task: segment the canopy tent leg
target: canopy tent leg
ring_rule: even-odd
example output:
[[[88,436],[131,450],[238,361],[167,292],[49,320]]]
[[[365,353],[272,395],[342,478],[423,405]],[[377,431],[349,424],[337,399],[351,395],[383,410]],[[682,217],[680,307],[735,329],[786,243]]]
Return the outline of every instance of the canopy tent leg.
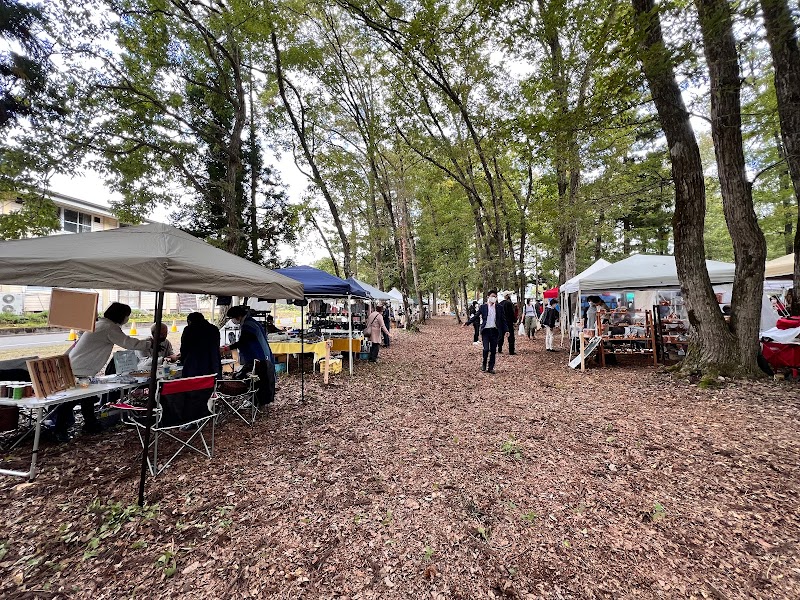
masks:
[[[349,328],[349,373],[351,377],[353,374],[353,339],[352,316],[352,296],[348,293],[348,312],[349,322],[348,320]]]
[[[146,425],[144,435],[141,468],[138,495],[138,505],[143,507],[144,501],[144,491],[146,475],[148,468],[148,453],[157,384],[158,359],[159,347],[158,339],[161,333],[157,333],[152,350],[152,361],[148,392],[147,410],[145,420]],[[164,292],[158,291],[156,295],[155,328],[155,332],[160,332],[162,320],[164,297]]]
[[[301,342],[301,357],[305,356],[304,355],[304,327],[305,323],[304,316],[304,308],[305,302],[300,304],[301,312],[300,332]],[[301,402],[304,402],[304,370],[302,362],[301,365]],[[312,360],[312,366],[313,364],[313,358]]]

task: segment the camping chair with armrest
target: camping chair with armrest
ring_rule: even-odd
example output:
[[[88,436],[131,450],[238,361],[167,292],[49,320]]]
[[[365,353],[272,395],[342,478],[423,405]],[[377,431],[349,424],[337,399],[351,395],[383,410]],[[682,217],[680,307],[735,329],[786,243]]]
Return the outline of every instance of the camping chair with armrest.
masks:
[[[256,395],[259,378],[256,374],[259,361],[255,361],[253,369],[242,379],[221,380],[217,382],[215,393],[216,397],[219,402],[219,408],[216,419],[220,421],[230,414],[235,415],[249,425],[254,423],[258,413],[258,409]]]
[[[149,447],[145,451],[150,472],[154,477],[161,473],[185,450],[192,450],[210,459],[213,455],[216,412],[216,375],[204,375],[167,381],[159,381],[157,386],[152,431]],[[114,405],[123,411],[123,422],[136,428],[140,443],[144,449],[144,432],[147,426],[143,418],[146,409],[123,404]],[[166,462],[159,466],[158,459],[159,445],[163,437],[177,442],[178,446]],[[209,422],[211,427],[210,446],[206,438],[204,431]],[[150,454],[150,447],[153,451],[151,461]]]

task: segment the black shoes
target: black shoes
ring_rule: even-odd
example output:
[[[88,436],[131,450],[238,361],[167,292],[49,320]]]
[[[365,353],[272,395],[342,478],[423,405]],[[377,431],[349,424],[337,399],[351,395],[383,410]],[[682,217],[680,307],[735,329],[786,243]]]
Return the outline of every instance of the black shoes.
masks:
[[[495,374],[495,373],[494,369],[491,369],[487,371],[489,374]]]
[[[486,365],[482,365],[481,371],[486,372],[487,368],[486,369]]]

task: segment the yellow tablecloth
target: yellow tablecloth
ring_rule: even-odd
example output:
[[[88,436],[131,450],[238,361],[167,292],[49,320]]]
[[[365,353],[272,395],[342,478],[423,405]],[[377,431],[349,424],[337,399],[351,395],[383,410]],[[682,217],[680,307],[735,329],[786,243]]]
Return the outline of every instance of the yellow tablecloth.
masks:
[[[332,338],[332,351],[343,352],[349,352],[349,338]],[[360,339],[352,339],[352,352],[360,352],[362,340]]]
[[[326,349],[326,341],[322,341],[315,343],[305,343],[303,347],[300,342],[269,342],[270,350],[275,354],[297,354],[302,352],[309,353],[314,353],[314,360],[316,362],[325,357]]]

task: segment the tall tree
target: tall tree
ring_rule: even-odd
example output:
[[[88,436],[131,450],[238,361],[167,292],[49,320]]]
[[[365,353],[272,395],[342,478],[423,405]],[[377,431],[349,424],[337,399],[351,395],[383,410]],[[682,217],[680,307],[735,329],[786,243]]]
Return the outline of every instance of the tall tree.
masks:
[[[791,308],[793,314],[800,314],[800,49],[797,38],[797,29],[787,0],[761,0],[762,13],[773,62],[778,109],[780,119],[783,148],[798,205],[798,219],[795,230],[794,253],[794,304]]]
[[[637,25],[642,34],[640,46],[636,49],[669,147],[675,191],[675,210],[673,221],[676,266],[693,331],[693,337],[682,367],[686,371],[698,370],[710,373],[731,372],[739,360],[736,340],[727,328],[716,300],[706,265],[703,233],[706,210],[705,190],[700,152],[676,76],[672,57],[664,41],[659,13],[653,0],[632,0]]]
[[[766,256],[766,242],[754,210],[751,184],[747,177],[743,146],[741,112],[741,81],[736,43],[734,36],[731,12],[727,0],[696,0],[709,72],[711,100],[711,124],[726,221],[734,244],[735,272],[731,306],[732,310],[731,325],[738,341],[739,357],[739,372],[744,375],[757,376],[761,374],[756,360],[760,350],[759,338],[761,306]]]

